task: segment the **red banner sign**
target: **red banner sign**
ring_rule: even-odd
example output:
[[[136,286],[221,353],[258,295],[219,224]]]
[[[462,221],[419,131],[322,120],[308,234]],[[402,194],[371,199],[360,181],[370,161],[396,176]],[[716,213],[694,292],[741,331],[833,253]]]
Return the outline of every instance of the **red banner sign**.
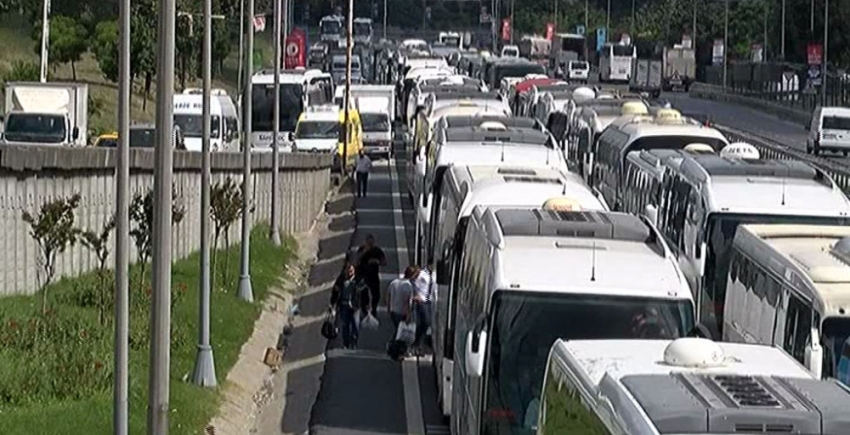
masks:
[[[807,58],[809,66],[817,66],[822,64],[823,60],[823,45],[816,43],[809,43],[807,47]]]
[[[553,39],[554,34],[555,30],[555,24],[550,22],[546,24],[546,39],[550,41],[554,40]]]
[[[306,36],[303,30],[295,28],[285,40],[284,49],[284,68],[289,69],[300,67],[306,67]]]
[[[502,20],[502,25],[501,32],[502,40],[507,41],[511,40],[511,22],[510,18],[505,18],[503,19]]]

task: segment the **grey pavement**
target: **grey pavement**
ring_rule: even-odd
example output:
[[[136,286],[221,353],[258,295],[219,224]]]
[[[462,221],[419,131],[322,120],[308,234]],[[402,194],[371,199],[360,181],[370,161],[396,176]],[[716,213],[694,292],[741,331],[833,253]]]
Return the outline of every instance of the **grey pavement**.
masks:
[[[332,282],[340,271],[347,252],[362,243],[367,234],[372,234],[387,256],[387,264],[382,271],[382,305],[387,283],[409,264],[411,256],[407,246],[413,247],[413,215],[407,195],[401,193],[398,178],[404,174],[405,152],[399,151],[394,162],[376,161],[369,182],[369,191],[366,198],[353,199],[352,187],[343,188],[339,196],[327,205],[329,218],[328,233],[319,243],[318,261],[311,271],[308,285],[312,289],[299,299],[300,312],[289,339],[285,362],[304,362],[288,374],[286,386],[286,404],[280,426],[280,433],[332,435],[389,434],[436,435],[449,433],[437,407],[435,373],[428,357],[398,362],[387,357],[384,346],[394,333],[388,315],[379,311],[380,328],[376,331],[361,331],[358,350],[342,350],[340,339],[327,341],[320,334],[321,321],[328,305]]]
[[[769,139],[800,151],[805,152],[807,132],[803,126],[777,117],[758,110],[725,102],[692,98],[686,93],[665,93],[661,96],[670,101],[673,107],[685,112],[708,114],[714,123]],[[850,160],[838,154],[827,154],[821,156],[832,159],[841,164],[850,165]]]

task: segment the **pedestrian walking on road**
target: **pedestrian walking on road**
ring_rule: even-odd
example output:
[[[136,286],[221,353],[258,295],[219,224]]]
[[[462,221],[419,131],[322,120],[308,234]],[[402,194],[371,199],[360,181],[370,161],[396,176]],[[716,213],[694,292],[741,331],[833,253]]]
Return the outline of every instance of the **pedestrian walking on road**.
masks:
[[[432,302],[434,295],[435,286],[433,270],[433,265],[429,263],[426,267],[419,270],[414,282],[415,288],[413,301],[414,311],[414,315],[416,322],[416,332],[413,347],[417,355],[422,355],[422,342],[432,322]]]
[[[357,197],[366,197],[369,174],[372,167],[372,160],[365,154],[364,150],[360,149],[356,162],[355,174],[357,187]]]
[[[352,264],[347,264],[345,268],[336,281],[333,288],[330,302],[332,307],[336,309],[342,332],[343,346],[347,349],[356,349],[359,335],[359,324],[360,308],[365,297],[368,302],[368,293],[363,282],[356,276],[356,267]]]
[[[403,275],[391,282],[388,287],[387,296],[387,306],[393,325],[393,334],[395,335],[399,325],[403,321],[409,321],[412,307],[414,289],[412,280],[416,272],[416,268],[412,266],[408,266],[405,270]]]
[[[380,300],[380,267],[386,265],[386,257],[382,249],[375,244],[375,239],[372,234],[368,234],[365,239],[365,243],[357,250],[358,266],[357,274],[369,289],[371,306],[364,304],[364,309],[371,307],[371,313],[376,316]]]

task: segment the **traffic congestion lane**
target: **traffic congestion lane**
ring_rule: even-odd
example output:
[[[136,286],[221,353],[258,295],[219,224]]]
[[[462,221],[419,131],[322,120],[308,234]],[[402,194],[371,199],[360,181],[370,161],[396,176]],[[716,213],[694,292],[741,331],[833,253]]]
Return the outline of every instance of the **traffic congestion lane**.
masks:
[[[394,334],[387,314],[382,308],[379,312],[380,328],[376,331],[361,331],[358,350],[343,350],[339,339],[329,341],[320,388],[310,422],[311,434],[408,434],[435,435],[448,433],[436,407],[435,374],[429,358],[410,359],[400,363],[389,359],[386,354],[386,343]],[[356,227],[352,240],[352,250],[360,245],[368,234],[372,234],[387,256],[387,264],[382,271],[382,302],[386,297],[386,286],[409,264],[411,256],[407,246],[412,246],[413,236],[411,232],[413,215],[409,201],[401,192],[400,177],[404,176],[405,152],[399,151],[393,162],[377,161],[370,176],[368,196],[356,201]]]

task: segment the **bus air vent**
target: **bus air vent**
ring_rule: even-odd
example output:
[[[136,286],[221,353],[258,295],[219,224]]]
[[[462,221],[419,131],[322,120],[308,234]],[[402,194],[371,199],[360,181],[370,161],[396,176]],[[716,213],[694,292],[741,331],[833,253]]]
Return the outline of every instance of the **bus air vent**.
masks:
[[[504,178],[506,182],[534,183],[543,184],[561,184],[561,180],[554,178],[547,178],[527,176],[505,176]]]
[[[532,176],[536,175],[536,171],[532,169],[512,168],[503,167],[499,168],[497,172],[500,174],[509,175],[519,175]]]
[[[765,407],[776,408],[782,405],[756,378],[749,376],[727,375],[719,375],[712,378],[717,386],[727,393],[728,397],[734,401],[738,406],[745,407]]]

